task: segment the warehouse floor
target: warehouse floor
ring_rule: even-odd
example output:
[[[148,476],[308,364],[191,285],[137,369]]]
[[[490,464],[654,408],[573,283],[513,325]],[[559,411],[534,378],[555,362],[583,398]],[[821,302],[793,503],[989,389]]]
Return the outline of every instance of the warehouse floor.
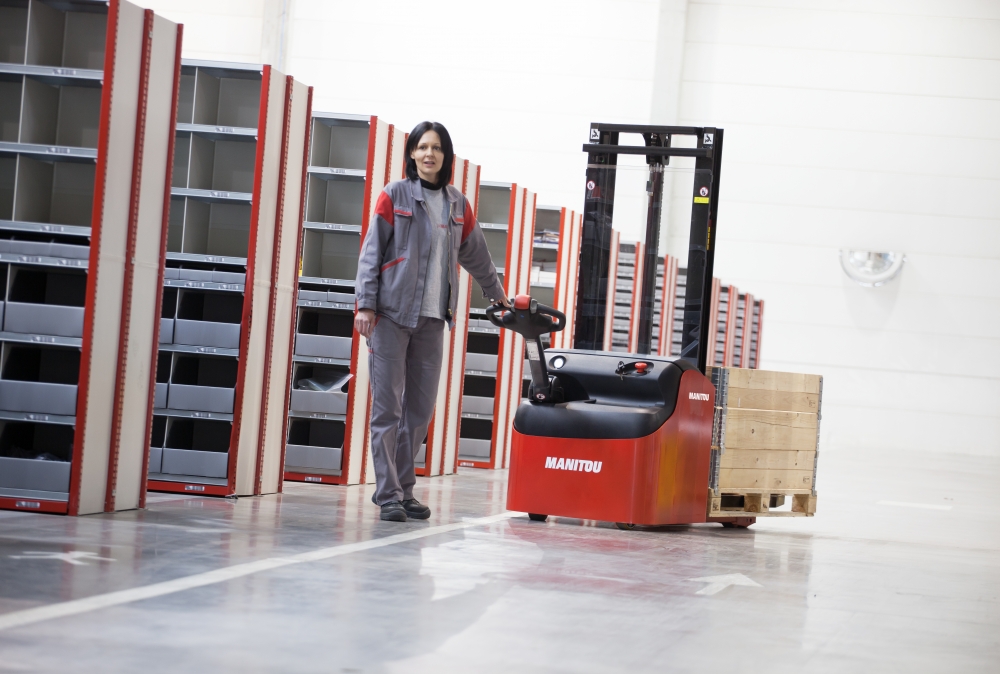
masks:
[[[747,531],[707,525],[625,533],[607,524],[562,519],[541,524],[503,513],[505,474],[466,470],[454,477],[419,481],[418,496],[436,510],[430,522],[380,523],[368,489],[287,483],[284,496],[234,500],[155,494],[144,512],[76,518],[0,512],[0,672],[134,672],[225,671],[256,672],[698,672],[730,670],[780,672],[997,672],[1000,652],[1000,509],[995,506],[1000,460],[946,455],[881,455],[873,460],[861,452],[831,451],[821,458],[817,517],[763,520]]]

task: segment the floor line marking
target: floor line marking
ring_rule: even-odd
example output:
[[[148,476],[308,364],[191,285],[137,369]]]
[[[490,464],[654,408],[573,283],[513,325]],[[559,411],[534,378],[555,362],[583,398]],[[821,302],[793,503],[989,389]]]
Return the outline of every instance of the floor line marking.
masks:
[[[947,511],[952,509],[951,505],[926,504],[922,503],[904,502],[886,500],[882,500],[875,503],[878,505],[915,508]]]
[[[223,582],[261,572],[296,564],[318,561],[420,539],[435,535],[502,521],[523,513],[508,511],[500,514],[431,527],[369,540],[324,548],[285,557],[275,557],[239,564],[158,583],[8,613],[0,615],[0,631],[53,619],[71,616]]]

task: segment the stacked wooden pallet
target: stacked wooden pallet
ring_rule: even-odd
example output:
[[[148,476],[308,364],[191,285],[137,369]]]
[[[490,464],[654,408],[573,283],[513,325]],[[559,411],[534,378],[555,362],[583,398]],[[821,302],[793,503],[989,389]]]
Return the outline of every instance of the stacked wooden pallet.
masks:
[[[716,388],[716,405],[709,490],[709,518],[749,518],[764,516],[813,516],[816,508],[815,484],[822,397],[822,376],[737,368],[709,367],[707,373]],[[783,507],[790,497],[790,509]]]

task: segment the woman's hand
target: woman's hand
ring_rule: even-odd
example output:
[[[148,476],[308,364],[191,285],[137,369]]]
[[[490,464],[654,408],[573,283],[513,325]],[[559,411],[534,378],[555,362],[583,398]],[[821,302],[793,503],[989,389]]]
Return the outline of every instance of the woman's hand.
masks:
[[[502,288],[501,291],[501,297],[494,302],[501,304],[505,307],[509,309],[511,308],[511,303]]]
[[[370,309],[360,309],[356,315],[354,325],[355,329],[365,338],[370,338],[375,324],[375,312]]]

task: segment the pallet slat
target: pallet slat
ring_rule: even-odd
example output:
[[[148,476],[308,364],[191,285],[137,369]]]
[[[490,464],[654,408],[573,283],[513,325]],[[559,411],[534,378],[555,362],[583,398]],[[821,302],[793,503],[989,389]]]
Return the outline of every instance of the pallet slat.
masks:
[[[721,469],[752,469],[775,470],[807,470],[812,471],[815,464],[816,451],[784,450],[754,450],[742,449],[728,450],[721,456],[720,465]]]
[[[778,391],[763,389],[734,387],[730,385],[728,393],[728,408],[800,412],[816,414],[819,408],[820,393]]]
[[[807,470],[773,470],[721,468],[719,482],[721,491],[728,493],[730,488],[758,489],[775,493],[783,489],[810,489],[812,485],[813,473],[812,466]]]
[[[728,407],[725,432],[725,449],[816,450],[818,415],[799,412],[737,409]]]

